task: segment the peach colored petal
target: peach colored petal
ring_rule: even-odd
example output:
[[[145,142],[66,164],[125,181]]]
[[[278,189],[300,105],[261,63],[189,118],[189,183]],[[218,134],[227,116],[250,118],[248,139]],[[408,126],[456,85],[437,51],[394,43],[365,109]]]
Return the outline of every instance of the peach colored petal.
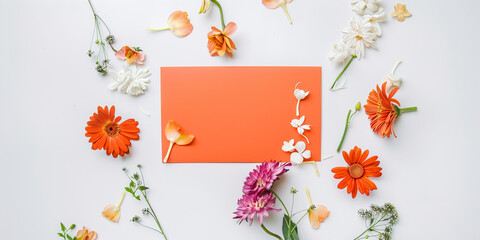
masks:
[[[329,216],[330,212],[325,206],[321,205],[317,205],[314,209],[309,210],[309,218],[311,226],[316,229],[319,228],[320,224],[321,223]]]
[[[279,0],[262,0],[263,5],[268,8],[272,9],[276,9],[276,8],[280,7],[280,3]]]
[[[165,134],[167,139],[172,142],[172,141],[175,142],[181,135],[180,131],[180,127],[175,121],[171,120],[167,123],[165,130]]]
[[[102,216],[103,216],[110,220],[110,221],[117,222],[118,222],[120,215],[120,209],[115,206],[116,205],[110,204],[112,205],[107,205],[102,212]]]
[[[115,56],[121,60],[126,60],[126,56],[125,58],[126,52],[126,48],[129,46],[125,46],[123,47],[118,51],[115,53]]]
[[[194,139],[194,135],[190,134],[182,134],[175,142],[176,144],[181,145],[187,145],[191,143]]]
[[[168,20],[168,25],[170,28],[173,34],[179,37],[185,37],[189,35],[193,30],[193,26],[190,22],[187,12],[184,12],[179,10],[174,12],[170,15],[170,16]]]
[[[229,36],[235,33],[237,29],[237,27],[236,23],[232,22],[229,22],[225,28],[223,32],[226,36]]]

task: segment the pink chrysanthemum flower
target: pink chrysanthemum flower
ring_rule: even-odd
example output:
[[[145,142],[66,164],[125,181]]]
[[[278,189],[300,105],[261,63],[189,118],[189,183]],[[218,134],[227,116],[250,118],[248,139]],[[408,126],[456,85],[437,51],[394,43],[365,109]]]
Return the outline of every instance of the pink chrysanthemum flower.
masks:
[[[291,166],[291,163],[282,163],[271,161],[273,162],[267,162],[263,163],[251,172],[249,174],[244,184],[243,191],[244,194],[252,194],[256,195],[269,190],[272,186],[274,181],[278,179],[280,175],[288,171],[287,166]]]
[[[244,194],[242,198],[238,200],[238,205],[237,211],[233,214],[237,214],[233,219],[239,219],[239,225],[244,219],[252,225],[253,219],[256,214],[260,225],[264,224],[263,223],[263,218],[268,217],[269,215],[268,211],[272,211],[277,212],[282,210],[280,209],[274,209],[275,201],[276,200],[273,196],[273,193],[266,193],[260,196]]]

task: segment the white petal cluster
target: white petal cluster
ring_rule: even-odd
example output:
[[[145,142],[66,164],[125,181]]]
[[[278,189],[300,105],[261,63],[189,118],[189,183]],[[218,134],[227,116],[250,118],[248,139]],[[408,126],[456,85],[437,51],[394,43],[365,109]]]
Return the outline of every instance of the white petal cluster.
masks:
[[[380,0],[352,0],[353,12],[359,14],[351,19],[349,28],[342,31],[343,35],[341,43],[335,44],[333,46],[333,50],[334,54],[329,58],[332,63],[336,63],[343,64],[351,55],[355,55],[359,59],[365,55],[365,48],[372,48],[376,49],[375,45],[375,41],[381,36],[382,32],[380,27],[380,23],[385,22],[387,17],[383,8],[379,4]]]
[[[151,82],[150,79],[151,73],[148,67],[139,68],[135,63],[130,65],[126,65],[118,72],[110,71],[109,74],[114,81],[109,85],[109,89],[118,91],[127,94],[134,96],[138,95],[142,95],[147,88],[148,84]]]
[[[365,10],[369,10],[371,12],[377,12],[379,8],[379,4],[380,0],[352,0],[351,4],[353,8],[352,10],[356,13],[363,16],[365,12]]]

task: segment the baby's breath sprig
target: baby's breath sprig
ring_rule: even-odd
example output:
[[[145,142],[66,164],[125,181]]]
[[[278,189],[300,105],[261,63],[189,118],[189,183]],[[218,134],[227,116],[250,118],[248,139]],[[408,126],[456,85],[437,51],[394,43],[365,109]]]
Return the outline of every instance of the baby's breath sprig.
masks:
[[[397,223],[398,219],[398,214],[394,206],[390,203],[386,203],[382,206],[380,206],[373,204],[370,206],[370,210],[363,209],[359,209],[358,214],[364,219],[367,226],[367,229],[357,237],[353,240],[363,239],[367,239],[373,237],[375,237],[380,240],[391,240],[391,234],[393,230],[393,226]]]
[[[105,48],[105,44],[108,44],[114,52],[118,52],[112,45],[115,41],[115,37],[111,33],[109,28],[100,16],[96,13],[90,0],[88,0],[90,6],[94,16],[94,30],[92,36],[90,47],[87,53],[88,56],[91,57],[96,53],[92,50],[93,44],[98,45],[96,63],[96,70],[103,75],[107,73],[108,64],[111,62],[108,56]],[[108,31],[108,35],[102,34],[102,27]]]
[[[158,229],[156,229],[141,223],[141,217],[135,215],[131,220],[131,221],[144,227],[148,228],[157,232],[163,235],[164,239],[167,240],[166,234],[164,232],[161,226],[157,216],[154,211],[148,199],[147,195],[147,191],[149,188],[145,186],[145,182],[142,170],[142,165],[138,164],[137,167],[140,173],[135,172],[132,176],[129,176],[126,168],[122,169],[130,180],[129,186],[125,187],[125,190],[131,194],[137,200],[141,201],[141,195],[149,207],[142,209],[142,215],[150,215],[154,220],[158,227]]]
[[[69,231],[74,229],[75,228],[75,224],[70,225],[69,229],[68,227],[67,229],[64,224],[61,221],[60,223],[62,232],[56,233],[65,240],[76,240],[77,238],[78,237],[74,236],[73,237],[68,234]]]

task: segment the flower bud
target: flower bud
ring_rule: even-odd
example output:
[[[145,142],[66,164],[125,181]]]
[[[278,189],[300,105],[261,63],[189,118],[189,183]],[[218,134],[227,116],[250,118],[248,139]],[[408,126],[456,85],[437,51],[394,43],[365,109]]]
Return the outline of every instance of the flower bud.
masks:
[[[361,102],[359,101],[355,106],[355,110],[358,111],[360,110],[361,106]]]

